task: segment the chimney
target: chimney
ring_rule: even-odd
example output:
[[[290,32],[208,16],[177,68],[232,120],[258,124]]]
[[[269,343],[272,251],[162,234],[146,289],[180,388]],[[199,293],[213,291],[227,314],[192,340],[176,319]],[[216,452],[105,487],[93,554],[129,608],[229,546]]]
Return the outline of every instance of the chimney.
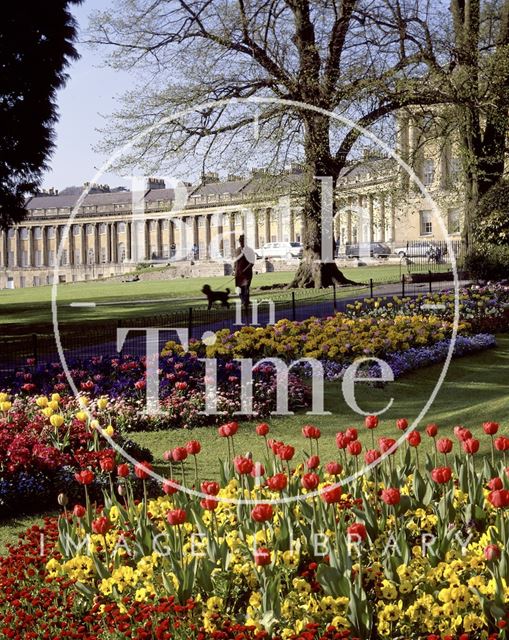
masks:
[[[202,176],[201,182],[205,185],[206,184],[215,183],[219,182],[219,177],[217,172],[204,172]]]
[[[165,189],[166,187],[164,180],[165,179],[153,177],[149,177],[148,180],[148,189],[150,190]]]

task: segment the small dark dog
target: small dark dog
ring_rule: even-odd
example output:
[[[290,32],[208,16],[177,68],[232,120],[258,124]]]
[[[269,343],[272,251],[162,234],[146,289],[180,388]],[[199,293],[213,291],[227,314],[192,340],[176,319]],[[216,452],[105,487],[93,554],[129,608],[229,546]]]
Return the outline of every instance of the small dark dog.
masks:
[[[230,291],[229,287],[224,291],[213,291],[210,286],[206,284],[202,289],[202,293],[205,294],[208,300],[208,310],[210,310],[214,302],[220,302],[221,306],[229,308],[230,306],[228,299]]]

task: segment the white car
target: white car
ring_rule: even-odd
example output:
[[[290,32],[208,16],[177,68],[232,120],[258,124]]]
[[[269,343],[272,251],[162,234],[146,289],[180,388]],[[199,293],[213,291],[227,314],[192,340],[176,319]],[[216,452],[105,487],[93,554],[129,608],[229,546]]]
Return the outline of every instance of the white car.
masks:
[[[257,258],[284,258],[288,259],[297,258],[301,258],[303,253],[303,247],[301,243],[297,242],[271,242],[265,244],[260,248],[256,250],[256,254]]]
[[[433,252],[434,248],[433,244],[427,241],[410,241],[404,246],[397,247],[394,249],[394,253],[401,258],[406,257],[422,257],[429,256]]]

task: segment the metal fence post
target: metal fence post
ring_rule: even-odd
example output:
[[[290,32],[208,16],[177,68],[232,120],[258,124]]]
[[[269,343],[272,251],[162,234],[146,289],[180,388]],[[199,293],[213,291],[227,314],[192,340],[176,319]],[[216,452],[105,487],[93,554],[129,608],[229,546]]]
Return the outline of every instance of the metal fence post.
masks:
[[[189,307],[188,316],[188,339],[191,339],[192,335],[193,323],[193,311],[192,307]]]
[[[432,291],[432,272],[433,271],[429,270],[429,292],[431,295]]]
[[[33,332],[32,337],[32,345],[33,357],[35,361],[35,364],[37,364],[38,354],[38,349],[37,334]]]
[[[402,297],[406,296],[405,295],[405,276],[403,275],[402,274],[401,283]]]
[[[292,291],[292,318],[294,322],[296,319],[296,304],[295,293],[296,292]]]
[[[373,280],[371,277],[369,282],[370,290],[370,297],[373,298]]]
[[[337,309],[336,291],[336,287],[334,282],[333,285],[333,308],[335,312]]]

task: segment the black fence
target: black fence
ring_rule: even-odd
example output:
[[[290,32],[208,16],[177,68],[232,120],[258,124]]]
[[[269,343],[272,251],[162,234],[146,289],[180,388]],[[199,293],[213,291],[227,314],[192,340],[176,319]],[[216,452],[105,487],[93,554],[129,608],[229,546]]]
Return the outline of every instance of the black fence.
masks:
[[[90,327],[83,326],[64,325],[57,336],[52,333],[31,333],[6,337],[0,341],[2,352],[0,374],[8,374],[30,361],[38,363],[60,362],[58,342],[67,362],[97,356],[116,356],[120,354],[146,355],[146,327],[156,327],[160,329],[159,337],[161,350],[168,340],[177,339],[175,328],[186,329],[190,338],[200,339],[205,332],[225,329],[234,330],[246,324],[263,326],[285,318],[296,321],[301,321],[310,317],[325,317],[346,309],[346,305],[353,301],[376,296],[414,296],[420,293],[443,290],[452,287],[452,273],[429,270],[409,274],[406,269],[402,269],[399,281],[383,282],[370,279],[358,286],[338,287],[316,290],[305,290],[259,293],[253,300],[247,317],[239,304],[233,304],[230,309],[195,306],[149,317],[137,318]],[[124,329],[126,336],[121,349],[117,350],[117,329]]]

